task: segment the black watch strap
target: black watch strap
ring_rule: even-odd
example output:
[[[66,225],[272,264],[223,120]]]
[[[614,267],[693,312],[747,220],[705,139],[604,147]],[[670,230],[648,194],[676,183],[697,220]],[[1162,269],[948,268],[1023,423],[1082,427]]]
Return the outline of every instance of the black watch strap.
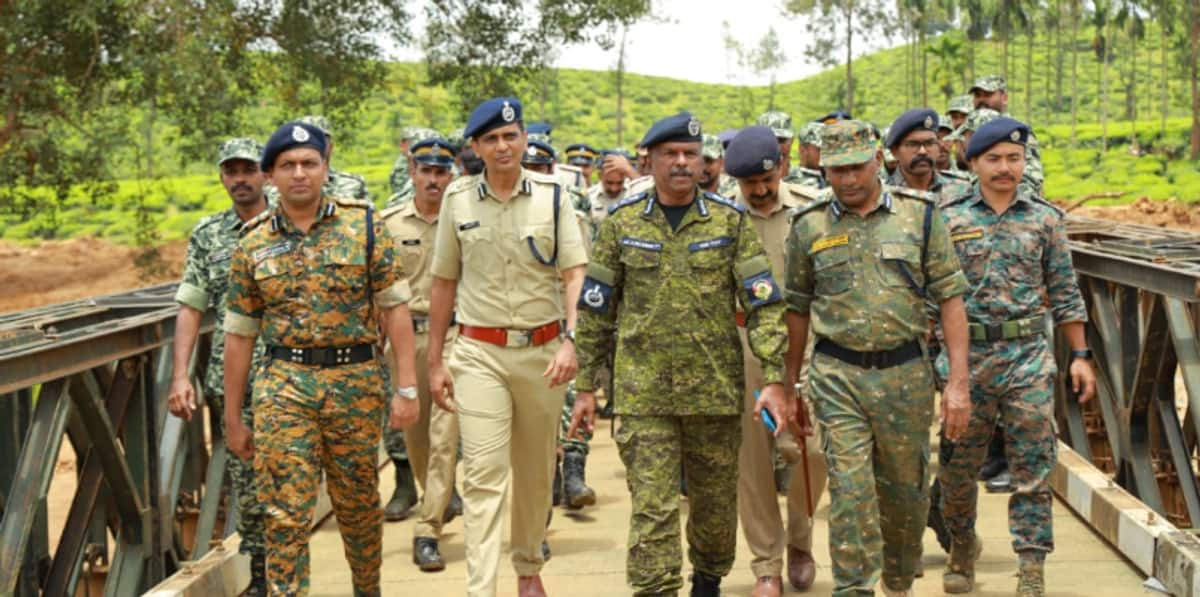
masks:
[[[1091,360],[1093,356],[1092,350],[1087,348],[1077,350],[1071,350],[1071,360],[1082,359]]]

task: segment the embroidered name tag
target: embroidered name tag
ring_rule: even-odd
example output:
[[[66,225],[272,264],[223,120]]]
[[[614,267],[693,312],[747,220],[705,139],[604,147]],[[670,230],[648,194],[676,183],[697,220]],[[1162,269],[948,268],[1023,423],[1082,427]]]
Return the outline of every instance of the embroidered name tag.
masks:
[[[256,263],[272,257],[288,253],[292,248],[290,242],[282,242],[258,250],[253,254],[253,258]]]
[[[211,254],[207,260],[211,263],[216,263],[228,260],[232,257],[234,250],[233,246],[215,252]]]
[[[984,234],[983,228],[976,228],[972,229],[950,235],[952,242],[958,242],[982,238]]]
[[[848,234],[845,234],[836,236],[828,237],[819,239],[812,244],[810,249],[810,253],[815,253],[834,247],[848,244]]]
[[[400,243],[404,246],[417,246],[421,244],[420,239],[403,239]]]
[[[730,237],[716,237],[718,238],[709,239],[692,243],[689,244],[689,252],[693,252],[724,247],[733,244],[733,239]]]
[[[461,231],[469,230],[480,226],[480,222],[476,220],[477,221],[472,221],[464,223],[459,225],[458,228]]]
[[[635,248],[657,252],[662,252],[662,244],[659,242],[642,240],[628,237],[624,237],[620,241],[622,245]]]

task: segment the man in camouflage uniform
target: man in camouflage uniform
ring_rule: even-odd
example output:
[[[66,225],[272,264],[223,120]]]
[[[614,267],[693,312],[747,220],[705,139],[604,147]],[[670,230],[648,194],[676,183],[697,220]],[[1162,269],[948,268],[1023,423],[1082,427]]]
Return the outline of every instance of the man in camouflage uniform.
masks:
[[[370,203],[324,195],[321,187],[327,172],[325,138],[320,128],[294,121],[275,131],[263,152],[260,165],[280,191],[280,203],[248,222],[231,260],[225,321],[225,421],[228,447],[240,458],[254,458],[258,495],[266,510],[267,581],[269,594],[302,595],[309,589],[309,540],[322,472],[344,542],[356,596],[379,596],[383,517],[379,502],[377,460],[383,410],[387,407],[387,375],[374,353],[381,327],[394,349],[397,388],[391,400],[391,426],[409,426],[418,416],[412,321],[405,305],[410,293],[396,263],[393,245],[380,220],[373,218]],[[267,360],[256,376],[253,390],[254,436],[239,417],[256,337],[261,337]]]
[[[961,295],[967,289],[943,221],[931,201],[902,189],[884,188],[876,177],[881,155],[871,125],[850,119],[827,126],[822,133],[822,164],[834,193],[797,212],[787,243],[788,373],[792,380],[798,375],[810,326],[816,341],[808,378],[809,392],[825,441],[830,493],[830,551],[833,564],[834,596],[873,595],[882,568],[883,593],[890,596],[911,596],[928,509],[927,474],[934,391],[933,371],[925,358],[926,300],[939,304],[951,369],[941,408],[949,438],[958,438],[969,418],[966,324]]]
[[[778,597],[782,590],[783,553],[786,544],[789,582],[799,591],[812,587],[816,570],[812,552],[812,505],[818,501],[825,485],[825,467],[817,437],[799,438],[807,444],[803,452],[790,432],[781,434],[778,440],[765,428],[753,420],[756,392],[763,382],[763,365],[754,355],[744,330],[745,316],[738,319],[745,367],[745,407],[742,425],[742,441],[739,457],[738,506],[742,529],[753,557],[750,566],[757,579],[752,597]],[[771,130],[764,127],[748,127],[731,140],[726,155],[725,168],[739,182],[735,201],[744,207],[761,239],[776,280],[785,275],[785,244],[792,212],[818,199],[823,194],[819,189],[781,182],[783,173],[778,146]],[[786,529],[778,507],[772,455],[776,447],[785,455],[785,474],[789,474]],[[799,466],[791,466],[806,455],[808,462]],[[797,408],[809,408],[808,404],[798,404]]]
[[[397,471],[397,496],[402,483],[411,484],[414,478],[423,491],[416,525],[413,532],[413,559],[420,569],[427,572],[443,570],[446,565],[438,549],[442,526],[463,512],[461,500],[454,487],[459,433],[457,421],[454,415],[434,406],[429,389],[427,370],[423,365],[427,356],[429,322],[428,317],[432,279],[430,267],[438,216],[444,191],[453,178],[454,148],[448,141],[436,137],[417,141],[411,147],[414,200],[383,210],[380,215],[393,239],[404,274],[413,294],[409,307],[414,324],[420,415],[416,425],[402,434],[389,427],[384,430],[385,444],[404,443],[407,460],[393,461]],[[392,503],[398,499],[394,496],[385,509],[385,520],[393,520]],[[445,346],[451,346],[455,330],[451,330]]]
[[[718,596],[720,581],[731,570],[736,549],[738,452],[741,439],[743,372],[735,314],[735,300],[744,305],[750,347],[763,364],[765,382],[755,410],[768,408],[781,430],[794,420],[794,404],[783,384],[782,353],[785,346],[780,288],[776,285],[766,253],[744,209],[719,195],[702,191],[695,185],[702,164],[700,123],[686,112],[658,121],[641,141],[649,150],[655,184],[651,192],[635,195],[618,204],[601,225],[580,301],[580,374],[571,433],[593,428],[595,374],[615,348],[614,382],[618,425],[615,435],[632,499],[626,575],[635,595],[675,595],[682,585],[678,498],[681,468],[687,481],[690,510],[687,525],[688,554],[693,566],[691,596]]]
[[[205,217],[190,234],[182,281],[174,297],[180,308],[176,323],[172,380],[168,402],[170,413],[188,420],[196,409],[195,392],[189,377],[189,366],[203,315],[210,309],[214,310],[217,324],[212,336],[203,390],[215,412],[224,412],[224,333],[221,327],[225,313],[225,298],[229,275],[229,264],[244,222],[251,220],[268,207],[263,192],[264,178],[258,164],[262,150],[260,142],[249,138],[234,138],[220,145],[217,164],[221,181],[233,202],[230,209]],[[256,494],[252,462],[231,456],[227,461],[227,469],[237,501],[238,529],[241,539],[239,551],[251,556],[251,581],[245,595],[266,596],[265,559],[266,552],[263,531],[264,510]],[[240,412],[243,422],[252,426],[253,413],[250,400],[245,400]]]
[[[895,120],[891,127],[885,144],[898,159],[898,168],[886,181],[889,185],[930,193],[940,205],[969,192],[970,187],[967,183],[941,175],[937,168],[937,162],[942,152],[940,142],[937,136],[938,116],[933,109],[919,108],[905,112]]]
[[[1002,76],[991,75],[980,77],[976,80],[969,92],[973,99],[975,108],[989,108],[998,112],[1003,116],[1012,118],[1008,111],[1008,97],[1005,80]],[[1029,141],[1026,145],[1026,161],[1024,177],[1031,182],[1033,193],[1040,196],[1044,184],[1045,176],[1036,137],[1031,131]]]
[[[702,191],[714,193],[727,198],[731,197],[737,190],[736,180],[726,174],[724,170],[724,147],[720,140],[714,135],[703,135],[702,150],[703,165],[698,183]]]
[[[775,136],[779,147],[784,172],[791,172],[790,158],[795,134],[792,124],[792,118],[788,113],[779,111],[771,111],[758,116],[755,125],[770,128]]]
[[[969,94],[952,97],[948,103],[946,114],[949,118],[954,129],[956,129],[964,123],[968,115],[974,108],[974,98]]]
[[[825,125],[819,122],[807,122],[798,132],[800,164],[790,169],[784,182],[823,189],[827,186],[823,173],[820,168],[820,156],[821,152],[820,139],[820,132]]]
[[[944,580],[946,593],[966,593],[974,588],[974,566],[982,545],[974,532],[978,490],[975,478],[998,420],[1004,434],[1015,491],[1009,501],[1009,522],[1013,548],[1019,555],[1018,597],[1041,597],[1044,593],[1043,563],[1053,546],[1051,506],[1053,501],[1048,480],[1055,463],[1054,386],[1056,375],[1052,342],[1045,336],[1047,311],[1071,346],[1070,380],[1082,403],[1094,394],[1095,378],[1085,340],[1086,310],[1072,264],[1062,212],[1020,185],[1029,126],[1009,118],[998,118],[975,130],[966,154],[979,178],[973,192],[950,203],[943,214],[970,287],[966,301],[970,339],[973,412],[967,432],[955,442],[953,458],[937,472],[943,493],[943,513],[953,541]]]

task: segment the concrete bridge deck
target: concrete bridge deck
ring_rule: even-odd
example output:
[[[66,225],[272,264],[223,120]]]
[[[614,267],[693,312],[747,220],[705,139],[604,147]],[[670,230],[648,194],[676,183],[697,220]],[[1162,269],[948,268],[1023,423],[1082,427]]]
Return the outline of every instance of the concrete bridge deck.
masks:
[[[598,493],[598,504],[577,514],[557,508],[548,536],[553,555],[541,574],[549,594],[594,597],[628,595],[624,574],[626,533],[630,508],[622,466],[609,433],[610,421],[599,421],[589,461],[588,482]],[[1062,597],[1120,597],[1161,594],[1142,587],[1144,576],[1060,501],[1056,500],[1054,512],[1056,551],[1047,559],[1047,594]],[[411,562],[412,520],[385,524],[383,594],[431,597],[462,595],[465,588],[465,549],[461,517],[448,525],[440,546],[448,567],[440,573],[421,573]],[[1011,548],[1006,515],[1007,495],[991,495],[981,492],[979,532],[985,546],[977,571],[976,597],[1012,596],[1015,586],[1016,560]],[[312,596],[350,595],[350,577],[336,525],[331,516],[312,537]],[[817,582],[807,594],[828,595],[832,588],[828,547],[828,493],[822,497],[817,509],[814,554],[818,564]],[[914,583],[917,596],[941,595],[941,573],[946,557],[931,534],[926,534],[924,563],[928,573]],[[755,580],[749,568],[750,554],[739,533],[738,559],[723,585],[725,595],[748,596]],[[499,596],[515,596],[517,582],[506,554],[501,560]],[[381,493],[386,501],[394,485],[390,465],[381,471]]]

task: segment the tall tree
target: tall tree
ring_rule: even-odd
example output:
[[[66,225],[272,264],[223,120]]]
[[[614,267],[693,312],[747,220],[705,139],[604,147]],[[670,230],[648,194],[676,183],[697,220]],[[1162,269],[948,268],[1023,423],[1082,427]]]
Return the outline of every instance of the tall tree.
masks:
[[[621,35],[618,47],[618,58],[615,73],[614,71],[616,98],[616,123],[615,127],[616,137],[616,143],[618,147],[624,147],[624,142],[623,138],[624,128],[624,78],[626,71],[626,54],[628,46],[628,34],[629,24],[624,24],[621,29]]]
[[[751,53],[750,61],[755,73],[760,76],[769,75],[767,110],[776,110],[775,101],[777,77],[778,71],[787,63],[787,58],[775,28],[772,25],[760,40],[758,45]]]
[[[936,58],[932,71],[932,78],[937,90],[941,92],[944,101],[948,101],[953,96],[961,93],[968,86],[966,80],[965,39],[961,33],[955,32],[948,32],[937,37],[935,42],[926,47],[926,53],[932,55]]]
[[[1200,0],[1186,0],[1186,70],[1189,75],[1192,120],[1190,138],[1191,160],[1200,159],[1200,84],[1198,80],[1200,76]]]
[[[811,37],[805,54],[826,66],[832,66],[840,62],[833,51],[839,47],[844,49],[846,72],[846,111],[854,112],[855,106],[855,90],[856,84],[853,71],[854,41],[855,36],[870,37],[888,22],[889,14],[882,0],[785,0],[784,10],[790,14],[807,16],[806,28]]]
[[[1092,45],[1094,54],[1097,60],[1098,72],[1097,82],[1098,90],[1098,111],[1101,127],[1101,151],[1107,151],[1108,89],[1107,80],[1109,63],[1111,54],[1110,41],[1108,37],[1108,27],[1114,15],[1113,6],[1110,0],[1093,0],[1093,10],[1091,16],[1091,23],[1095,31]]]
[[[1131,122],[1131,148],[1135,153],[1139,151],[1139,145],[1137,137],[1138,99],[1137,87],[1138,75],[1138,41],[1145,37],[1145,27],[1142,12],[1143,8],[1136,2],[1132,0],[1122,0],[1115,18],[1115,24],[1118,30],[1124,32],[1130,42],[1129,60],[1124,62],[1129,66],[1119,70],[1125,92],[1125,119]]]
[[[1077,147],[1078,100],[1078,52],[1075,47],[1077,42],[1082,9],[1081,0],[1067,0],[1070,7],[1071,33],[1071,113],[1070,145],[1073,150]]]
[[[1160,78],[1160,134],[1166,136],[1166,122],[1169,111],[1169,99],[1171,78],[1169,74],[1168,46],[1175,31],[1175,20],[1179,17],[1177,4],[1178,0],[1154,0],[1147,5],[1151,18],[1159,24]]]

